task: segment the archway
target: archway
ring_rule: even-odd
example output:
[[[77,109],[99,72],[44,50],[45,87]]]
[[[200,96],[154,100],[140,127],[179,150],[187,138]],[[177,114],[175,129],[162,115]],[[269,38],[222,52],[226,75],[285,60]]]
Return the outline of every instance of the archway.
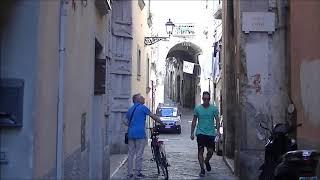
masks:
[[[165,85],[165,89],[170,87],[169,92],[171,92],[169,97],[173,100],[179,103],[184,107],[194,108],[196,101],[196,97],[200,94],[198,85],[200,81],[200,77],[201,69],[199,64],[198,57],[203,51],[196,45],[190,42],[183,42],[175,45],[170,49],[167,55],[166,62],[166,67],[167,67],[166,71],[171,71],[165,74],[170,74],[170,77],[166,77],[169,83]],[[194,63],[194,68],[192,73],[184,73],[183,68],[184,62],[189,62]]]

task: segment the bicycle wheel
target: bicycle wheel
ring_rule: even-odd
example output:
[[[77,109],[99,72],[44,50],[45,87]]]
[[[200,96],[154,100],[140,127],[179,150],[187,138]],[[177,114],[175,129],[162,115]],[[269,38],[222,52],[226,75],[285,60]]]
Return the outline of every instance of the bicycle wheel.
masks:
[[[160,164],[160,158],[156,158],[156,163],[159,176],[160,174],[160,166],[159,168]]]
[[[167,162],[166,157],[163,152],[161,152],[160,159],[161,159],[160,164],[162,172],[165,178],[165,180],[168,180],[169,177],[168,172],[168,168],[167,170],[168,165]]]
[[[156,163],[157,168],[158,172],[159,175],[160,173],[160,166],[159,168],[160,163],[160,159],[159,150],[156,149],[158,148],[155,148],[151,147],[154,160]]]

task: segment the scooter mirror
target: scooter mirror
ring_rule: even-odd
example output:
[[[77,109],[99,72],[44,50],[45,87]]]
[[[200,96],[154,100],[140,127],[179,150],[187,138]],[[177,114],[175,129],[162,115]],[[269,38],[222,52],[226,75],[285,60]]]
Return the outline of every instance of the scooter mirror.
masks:
[[[288,108],[287,109],[288,113],[290,113],[290,114],[294,112],[295,108],[293,104],[289,104]]]

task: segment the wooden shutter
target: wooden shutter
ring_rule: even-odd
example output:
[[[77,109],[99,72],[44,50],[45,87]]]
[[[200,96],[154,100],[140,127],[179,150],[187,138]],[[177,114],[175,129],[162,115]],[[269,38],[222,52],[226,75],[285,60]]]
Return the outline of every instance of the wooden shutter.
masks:
[[[103,59],[95,58],[95,70],[94,87],[94,94],[97,95],[105,94],[106,70],[106,59]]]

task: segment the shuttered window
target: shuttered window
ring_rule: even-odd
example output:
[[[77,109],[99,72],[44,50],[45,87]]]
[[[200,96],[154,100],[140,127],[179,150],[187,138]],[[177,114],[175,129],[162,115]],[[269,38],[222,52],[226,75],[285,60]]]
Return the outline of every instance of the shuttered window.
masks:
[[[106,59],[98,58],[99,55],[102,51],[103,47],[96,38],[95,43],[95,65],[94,84],[94,95],[98,95],[105,94],[106,76]]]
[[[106,59],[102,59],[96,58],[95,61],[95,75],[94,90],[94,94],[97,95],[105,94],[105,85],[106,77],[105,79],[106,71]]]
[[[138,46],[137,53],[137,80],[140,80],[141,74],[141,51],[139,47]]]

